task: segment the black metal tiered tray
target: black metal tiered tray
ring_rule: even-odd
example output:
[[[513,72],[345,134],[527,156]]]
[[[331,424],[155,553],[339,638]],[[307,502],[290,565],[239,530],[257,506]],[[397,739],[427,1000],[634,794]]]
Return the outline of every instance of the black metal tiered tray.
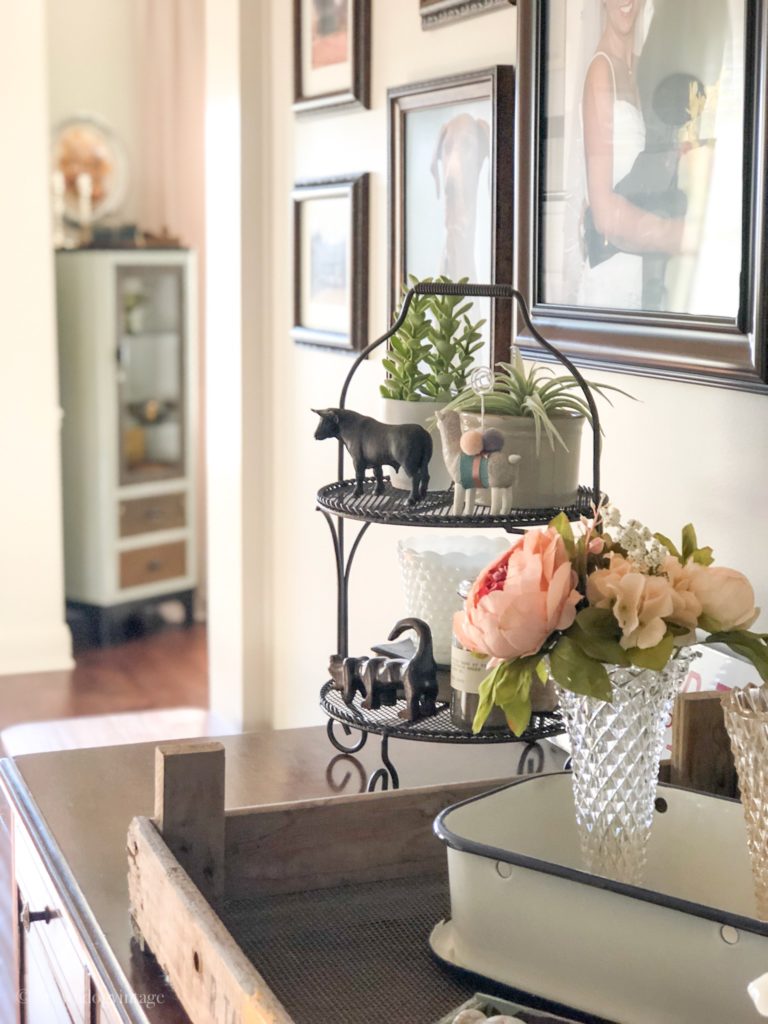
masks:
[[[452,514],[453,490],[429,492],[418,504],[408,505],[408,492],[394,489],[388,481],[382,494],[376,494],[374,480],[365,481],[361,495],[355,496],[356,481],[344,478],[344,446],[339,440],[337,481],[321,488],[317,495],[317,507],[327,521],[333,540],[337,580],[337,653],[341,658],[348,656],[348,592],[351,567],[362,538],[372,523],[413,527],[487,528],[495,527],[514,533],[548,522],[561,511],[571,520],[590,514],[603,496],[600,489],[600,426],[598,410],[588,384],[571,361],[535,329],[522,293],[508,285],[481,285],[420,282],[407,291],[399,316],[390,329],[357,355],[345,379],[338,407],[344,409],[348,390],[357,369],[373,351],[395,334],[403,325],[414,294],[453,295],[516,301],[523,323],[532,337],[570,372],[580,386],[590,412],[592,435],[592,487],[580,485],[575,501],[566,507],[515,509],[504,515],[492,515],[487,507],[477,507],[472,516]],[[509,730],[484,731],[476,736],[453,725],[448,704],[440,703],[436,715],[409,722],[399,717],[405,701],[372,712],[362,708],[359,695],[348,705],[330,681],[321,687],[320,706],[328,716],[327,732],[332,745],[343,754],[352,754],[363,748],[369,733],[382,736],[382,768],[375,770],[368,781],[368,790],[400,785],[397,773],[389,758],[388,741],[392,738],[430,742],[472,744],[514,742],[525,744],[518,769],[529,763],[531,751],[541,751],[537,742],[565,732],[559,712],[535,713],[527,730],[517,738]],[[345,520],[362,522],[347,555],[345,543]],[[355,729],[360,737],[345,745],[334,732],[337,725],[348,738]]]
[[[449,703],[439,701],[434,715],[410,721],[400,717],[406,701],[400,699],[392,705],[373,710],[362,708],[360,695],[356,694],[352,705],[347,705],[329,680],[322,688],[320,694],[320,705],[329,717],[327,732],[331,742],[342,754],[355,753],[365,745],[369,734],[381,736],[381,758],[383,767],[376,769],[368,779],[367,790],[374,791],[380,783],[383,789],[400,787],[398,774],[389,757],[388,742],[390,738],[425,742],[480,745],[516,742],[525,744],[516,766],[518,773],[539,771],[544,756],[538,745],[540,740],[559,735],[565,731],[559,711],[533,713],[529,727],[518,737],[513,736],[507,728],[485,729],[477,735],[455,725],[451,719]],[[338,722],[348,737],[353,729],[360,732],[360,739],[351,746],[338,740],[333,729]]]
[[[571,520],[592,513],[593,491],[585,485],[579,488],[577,500],[571,505],[551,508],[515,509],[504,515],[492,515],[488,507],[478,506],[471,516],[452,514],[453,490],[431,491],[416,506],[407,504],[408,492],[392,487],[389,482],[381,495],[375,493],[375,480],[365,481],[362,495],[355,496],[356,481],[343,480],[324,486],[317,494],[317,504],[319,508],[335,516],[371,523],[413,527],[487,528],[498,527],[511,531],[547,523],[562,510]]]

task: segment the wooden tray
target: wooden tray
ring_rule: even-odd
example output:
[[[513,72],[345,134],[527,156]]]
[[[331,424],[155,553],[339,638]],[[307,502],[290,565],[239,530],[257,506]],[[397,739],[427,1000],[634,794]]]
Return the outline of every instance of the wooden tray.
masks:
[[[489,789],[489,782],[370,794],[224,811],[224,749],[219,743],[167,744],[156,749],[156,818],[134,818],[128,833],[129,890],[136,937],[155,955],[194,1024],[434,1024],[473,995],[474,987],[453,977],[431,958],[428,934],[449,909],[445,851],[431,830],[434,817],[446,806]]]

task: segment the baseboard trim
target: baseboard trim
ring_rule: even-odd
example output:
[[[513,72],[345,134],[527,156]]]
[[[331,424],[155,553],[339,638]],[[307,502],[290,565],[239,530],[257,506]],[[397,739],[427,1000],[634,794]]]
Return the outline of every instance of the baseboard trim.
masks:
[[[51,627],[21,627],[11,632],[0,628],[0,676],[19,675],[44,672],[65,671],[72,669],[75,663],[72,654],[72,639],[70,631],[66,624],[62,623]]]

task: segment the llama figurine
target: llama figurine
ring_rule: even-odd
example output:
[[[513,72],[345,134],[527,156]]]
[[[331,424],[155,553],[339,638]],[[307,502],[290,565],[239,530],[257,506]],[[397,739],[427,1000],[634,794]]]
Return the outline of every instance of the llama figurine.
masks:
[[[491,488],[491,515],[507,515],[513,506],[513,491],[518,479],[518,465],[521,460],[520,455],[503,453],[503,437],[498,430],[471,430],[462,435],[459,414],[455,411],[441,410],[437,412],[438,428],[441,436],[443,456],[448,471],[454,481],[453,515],[473,515],[475,507],[475,492],[477,488]]]

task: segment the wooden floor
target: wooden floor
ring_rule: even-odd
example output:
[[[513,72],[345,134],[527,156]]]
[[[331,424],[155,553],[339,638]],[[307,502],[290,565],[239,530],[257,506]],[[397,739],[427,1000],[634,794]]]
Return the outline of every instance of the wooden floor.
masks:
[[[206,706],[208,689],[206,634],[204,626],[194,626],[190,629],[174,628],[118,646],[85,652],[77,657],[75,668],[71,671],[17,676],[0,676],[0,730],[19,723],[77,716],[185,706]],[[13,1024],[16,1020],[17,996],[13,971],[10,845],[7,831],[8,810],[0,797],[0,1024]]]
[[[84,652],[77,656],[75,668],[68,671],[0,677],[0,731],[12,724],[85,715],[184,706],[205,706],[207,702],[207,655],[205,626],[197,625],[190,628],[176,627],[117,646]]]

